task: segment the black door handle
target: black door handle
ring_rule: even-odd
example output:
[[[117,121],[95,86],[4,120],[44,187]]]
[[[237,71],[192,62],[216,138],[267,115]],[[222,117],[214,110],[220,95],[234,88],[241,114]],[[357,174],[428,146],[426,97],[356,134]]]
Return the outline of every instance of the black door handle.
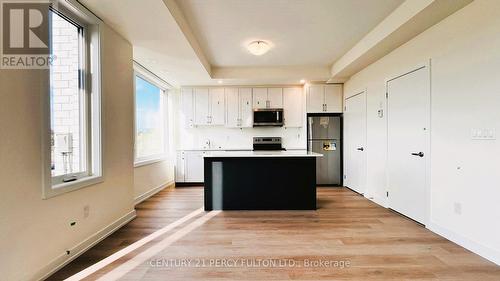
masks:
[[[424,153],[422,152],[418,152],[420,153],[411,153],[411,155],[422,157],[424,156]]]
[[[357,147],[357,150],[362,151],[364,151],[364,148],[363,147],[359,147],[358,149]]]

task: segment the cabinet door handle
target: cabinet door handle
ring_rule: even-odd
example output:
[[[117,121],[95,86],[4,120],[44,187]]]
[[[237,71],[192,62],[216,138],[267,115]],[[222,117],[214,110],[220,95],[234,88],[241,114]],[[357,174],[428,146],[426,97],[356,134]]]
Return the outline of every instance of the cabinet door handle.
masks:
[[[411,155],[416,156],[423,157],[424,155],[424,153],[423,152],[420,152],[416,153],[411,153]]]
[[[326,113],[327,109],[327,104],[324,105],[325,110],[324,110]]]

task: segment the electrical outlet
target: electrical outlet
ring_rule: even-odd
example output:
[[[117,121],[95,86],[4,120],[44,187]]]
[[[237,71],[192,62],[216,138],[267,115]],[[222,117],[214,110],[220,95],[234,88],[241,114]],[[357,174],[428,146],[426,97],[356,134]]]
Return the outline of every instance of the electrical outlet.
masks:
[[[460,215],[462,214],[462,207],[461,203],[457,202],[455,202],[454,205],[454,210],[455,214]]]
[[[83,209],[83,216],[84,218],[88,218],[90,213],[90,207],[89,205],[85,205]]]

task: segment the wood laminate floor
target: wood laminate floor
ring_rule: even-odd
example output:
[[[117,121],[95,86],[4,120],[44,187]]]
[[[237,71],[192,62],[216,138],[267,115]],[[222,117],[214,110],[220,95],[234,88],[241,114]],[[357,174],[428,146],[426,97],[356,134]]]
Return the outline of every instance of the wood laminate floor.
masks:
[[[318,211],[251,211],[197,212],[193,217],[150,242],[89,275],[85,280],[500,280],[500,267],[433,233],[418,224],[376,204],[345,188],[318,188]],[[190,187],[163,191],[137,206],[137,218],[113,234],[53,275],[49,280],[62,280],[82,270],[185,216],[202,207],[203,191],[201,187]]]

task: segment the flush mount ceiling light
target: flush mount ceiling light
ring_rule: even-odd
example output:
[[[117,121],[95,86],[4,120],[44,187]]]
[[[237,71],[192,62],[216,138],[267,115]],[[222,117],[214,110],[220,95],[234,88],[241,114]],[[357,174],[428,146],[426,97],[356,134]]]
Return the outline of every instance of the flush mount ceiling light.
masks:
[[[250,43],[247,47],[250,53],[254,55],[259,56],[264,54],[269,51],[270,47],[271,48],[269,44],[268,43],[264,41],[258,40],[259,41],[254,41]]]

